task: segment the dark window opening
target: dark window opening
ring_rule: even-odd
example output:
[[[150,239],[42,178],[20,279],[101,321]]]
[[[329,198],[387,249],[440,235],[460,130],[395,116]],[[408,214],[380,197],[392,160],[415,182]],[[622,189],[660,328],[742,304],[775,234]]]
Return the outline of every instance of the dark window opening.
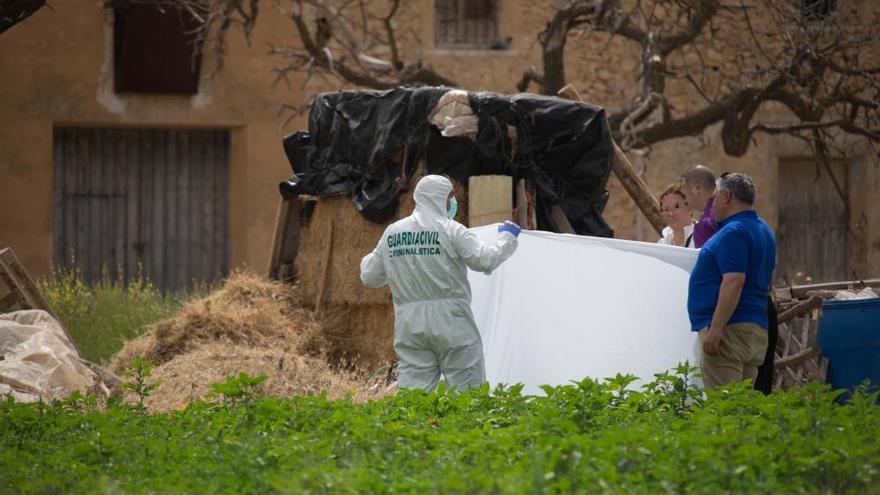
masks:
[[[197,94],[202,54],[197,50],[195,30],[199,27],[199,22],[187,11],[169,6],[158,7],[155,3],[140,3],[131,1],[117,4],[114,9],[114,64],[115,90],[119,93]]]
[[[801,0],[800,5],[800,10],[802,19],[809,22],[816,22],[824,20],[836,13],[838,9],[838,0]]]
[[[497,41],[497,0],[435,0],[435,46],[443,48],[488,48]]]

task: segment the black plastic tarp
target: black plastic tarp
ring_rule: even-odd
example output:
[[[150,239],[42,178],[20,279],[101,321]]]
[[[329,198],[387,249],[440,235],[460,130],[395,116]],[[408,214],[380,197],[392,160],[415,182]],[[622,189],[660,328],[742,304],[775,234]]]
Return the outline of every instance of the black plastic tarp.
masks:
[[[605,186],[611,170],[612,140],[604,109],[584,103],[531,94],[507,96],[486,92],[469,92],[468,101],[479,122],[476,138],[442,136],[439,130],[429,123],[429,116],[440,98],[450,88],[399,88],[385,91],[343,91],[323,94],[317,97],[310,111],[308,132],[293,133],[284,139],[284,146],[295,175],[281,184],[282,195],[288,198],[301,194],[321,196],[348,194],[363,217],[383,224],[393,216],[398,205],[401,178],[411,177],[422,159],[428,173],[445,174],[464,184],[473,175],[501,174],[532,180],[536,187],[536,211],[539,230],[558,231],[549,213],[551,205],[559,204],[575,231],[582,235],[612,236],[613,232],[600,215],[608,198]]]

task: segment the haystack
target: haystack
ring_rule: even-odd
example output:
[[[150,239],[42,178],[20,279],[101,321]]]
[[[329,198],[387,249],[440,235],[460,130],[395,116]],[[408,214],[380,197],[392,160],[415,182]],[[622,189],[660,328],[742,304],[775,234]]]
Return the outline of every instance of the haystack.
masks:
[[[229,278],[221,289],[205,297],[186,304],[176,315],[153,326],[141,337],[128,343],[113,360],[112,369],[121,373],[138,354],[155,363],[152,379],[162,380],[162,384],[145,403],[150,410],[167,410],[181,407],[210,391],[210,384],[222,381],[228,376],[243,371],[253,375],[264,373],[270,376],[263,386],[266,393],[285,397],[318,393],[325,390],[331,398],[342,398],[353,394],[356,400],[364,400],[389,393],[382,372],[371,377],[361,371],[342,370],[330,363],[320,343],[322,331],[311,310],[302,306],[297,287],[266,280],[252,273],[236,273]]]
[[[351,364],[367,369],[379,369],[394,359],[393,344],[393,306],[389,288],[370,289],[363,287],[359,276],[361,259],[374,248],[388,224],[411,214],[415,206],[412,189],[421,176],[411,178],[407,188],[400,195],[400,204],[394,218],[386,224],[377,224],[363,219],[348,197],[340,196],[329,197],[318,200],[313,212],[300,232],[298,253],[296,261],[297,285],[305,304],[315,309],[322,331],[318,338],[334,363]],[[467,201],[466,190],[461,184],[455,184],[455,193],[460,206],[456,218],[463,223],[467,217]]]
[[[114,360],[113,369],[123,369],[137,354],[158,365],[165,363],[179,355],[188,353],[208,343],[221,342],[252,347],[283,342],[286,347],[298,347],[312,335],[316,333],[316,324],[311,312],[301,307],[294,288],[283,284],[268,281],[250,272],[238,272],[229,277],[222,288],[203,298],[192,301],[183,306],[177,314],[152,326],[145,335],[127,344]]]

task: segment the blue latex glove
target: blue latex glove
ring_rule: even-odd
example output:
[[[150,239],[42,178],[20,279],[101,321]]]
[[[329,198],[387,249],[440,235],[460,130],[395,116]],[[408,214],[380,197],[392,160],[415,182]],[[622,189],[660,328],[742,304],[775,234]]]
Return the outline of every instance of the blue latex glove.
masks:
[[[506,221],[498,226],[498,232],[508,232],[515,236],[513,237],[518,237],[521,231],[521,227],[514,223],[510,221]]]

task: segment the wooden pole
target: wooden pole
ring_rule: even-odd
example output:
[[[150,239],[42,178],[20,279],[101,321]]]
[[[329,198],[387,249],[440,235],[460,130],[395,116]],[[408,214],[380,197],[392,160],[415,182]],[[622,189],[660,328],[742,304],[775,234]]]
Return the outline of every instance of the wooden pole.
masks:
[[[612,139],[612,144],[614,149],[613,166],[612,170],[654,229],[658,235],[662,235],[662,231],[666,225],[662,217],[659,202],[650,191],[644,181],[637,173],[623,152]]]
[[[630,196],[655,230],[659,236],[665,226],[661,215],[659,202],[650,191],[644,181],[638,174],[623,152],[616,143],[612,141],[614,155],[612,159],[612,169],[615,175],[622,184]],[[561,97],[575,101],[583,101],[573,86],[569,83],[556,94]]]
[[[811,347],[797,353],[775,361],[774,368],[778,369],[800,365],[811,359],[818,357],[822,351],[816,347]]]
[[[572,226],[559,205],[552,205],[550,211],[551,217],[556,226],[559,233],[576,234]]]
[[[788,322],[793,319],[804,315],[814,310],[822,307],[823,299],[817,296],[811,296],[810,298],[782,312],[778,315],[777,322],[780,325]]]
[[[880,279],[867,279],[869,280],[849,281],[844,281],[806,285],[794,286],[790,287],[791,295],[795,298],[801,298],[807,296],[810,292],[819,291],[854,290],[863,289],[867,287],[880,288]]]
[[[528,204],[528,229],[535,230],[537,229],[536,207],[535,202],[535,187],[533,182],[530,180],[526,182],[526,192],[529,199]]]
[[[281,262],[281,254],[287,228],[287,221],[290,210],[290,205],[293,200],[289,200],[281,199],[276,215],[275,230],[273,235],[272,248],[269,261],[268,278],[278,280],[278,272]]]
[[[301,196],[290,200],[281,200],[276,217],[276,224],[269,264],[268,275],[270,279],[282,281],[290,281],[295,277],[294,266],[299,247],[300,219],[301,212],[306,205],[316,200],[316,198],[305,196]]]
[[[525,179],[520,179],[517,184],[516,189],[516,221],[523,229],[528,228],[529,216],[529,210],[528,199],[526,191]]]

